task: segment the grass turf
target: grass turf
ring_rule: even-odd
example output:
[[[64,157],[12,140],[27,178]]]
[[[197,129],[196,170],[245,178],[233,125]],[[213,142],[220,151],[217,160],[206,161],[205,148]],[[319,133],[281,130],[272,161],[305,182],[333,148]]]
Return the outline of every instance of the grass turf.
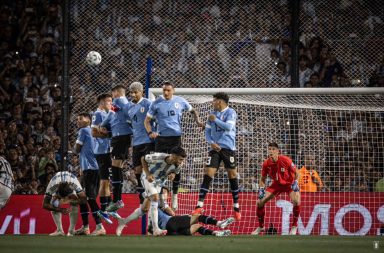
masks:
[[[292,252],[296,253],[337,252],[359,253],[366,252],[384,252],[384,237],[352,237],[330,236],[263,236],[259,237],[245,236],[216,237],[210,236],[190,236],[166,237],[132,236],[118,237],[114,236],[98,237],[51,237],[44,235],[14,236],[10,235],[0,236],[0,253],[7,253],[9,252],[16,253],[26,252],[31,253],[42,253],[44,252],[55,253],[63,252],[68,253],[80,252],[85,253],[106,252],[117,253],[121,252],[154,253],[190,253],[188,252],[201,253],[205,252],[220,253],[272,252],[287,253]],[[379,241],[379,250],[374,250],[374,241]]]

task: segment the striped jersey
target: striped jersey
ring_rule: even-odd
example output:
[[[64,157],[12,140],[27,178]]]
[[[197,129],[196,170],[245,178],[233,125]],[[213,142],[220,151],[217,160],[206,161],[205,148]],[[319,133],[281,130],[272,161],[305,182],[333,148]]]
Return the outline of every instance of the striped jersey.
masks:
[[[11,169],[11,166],[8,161],[4,158],[0,156],[0,184],[2,184],[7,187],[13,191],[14,189],[14,187],[13,180],[14,182],[13,173]]]
[[[59,184],[63,182],[67,182],[73,190],[75,193],[79,193],[83,191],[83,190],[80,183],[75,175],[67,171],[63,171],[55,174],[51,179],[46,189],[45,195],[50,196],[56,195],[58,188]]]
[[[180,168],[175,166],[174,164],[169,164],[165,161],[169,154],[163,153],[152,153],[154,154],[149,154],[145,156],[145,160],[148,164],[148,168],[149,172],[153,175],[155,179],[154,184],[159,186],[163,186],[166,182],[170,173],[180,174]]]

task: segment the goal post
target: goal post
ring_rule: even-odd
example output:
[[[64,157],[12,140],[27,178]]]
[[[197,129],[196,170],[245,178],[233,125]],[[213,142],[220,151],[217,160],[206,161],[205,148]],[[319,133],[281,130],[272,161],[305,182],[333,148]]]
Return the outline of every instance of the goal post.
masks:
[[[241,89],[198,88],[176,88],[176,95],[186,98],[205,120],[212,109],[212,94],[225,91],[230,97],[230,106],[237,110],[238,118],[236,124],[237,157],[240,185],[240,203],[242,219],[230,227],[235,234],[248,234],[257,227],[256,206],[258,182],[261,172],[261,164],[267,157],[267,146],[269,142],[277,142],[283,154],[290,156],[299,169],[313,161],[312,166],[319,175],[323,186],[316,192],[301,192],[301,215],[299,221],[299,234],[377,235],[384,220],[383,193],[375,192],[375,184],[383,178],[384,128],[384,88],[340,88],[324,89],[320,88],[268,89],[247,88]],[[209,147],[201,130],[189,114],[183,114],[182,125],[184,133],[182,142],[187,151],[188,157],[183,169],[178,214],[191,213],[197,202],[199,188],[202,181]],[[225,170],[220,167],[213,181],[204,205],[205,214],[210,214],[222,219],[232,215],[232,199]],[[271,227],[275,228],[278,234],[287,234],[291,225],[292,215],[292,205],[285,193],[266,204],[265,224],[267,229]],[[162,89],[150,89],[150,94],[156,96],[162,93]]]

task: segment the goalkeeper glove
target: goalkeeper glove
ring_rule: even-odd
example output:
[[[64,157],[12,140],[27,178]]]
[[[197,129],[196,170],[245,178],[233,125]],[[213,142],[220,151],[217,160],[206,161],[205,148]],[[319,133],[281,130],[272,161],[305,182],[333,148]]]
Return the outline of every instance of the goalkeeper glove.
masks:
[[[258,193],[258,197],[259,199],[263,199],[265,195],[265,189],[263,188],[259,188]]]
[[[298,182],[296,179],[291,186],[292,190],[295,192],[299,192],[300,190],[298,183]]]
[[[172,200],[171,198],[172,205],[172,209],[175,211],[177,211],[178,207],[178,201],[177,194],[172,194]]]

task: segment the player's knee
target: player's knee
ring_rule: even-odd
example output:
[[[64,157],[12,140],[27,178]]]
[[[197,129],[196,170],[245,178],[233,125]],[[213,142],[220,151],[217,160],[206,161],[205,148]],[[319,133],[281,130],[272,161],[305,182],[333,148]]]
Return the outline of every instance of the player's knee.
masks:
[[[300,204],[300,200],[296,199],[294,199],[293,201],[292,199],[292,204],[295,206],[299,206]]]
[[[258,200],[257,203],[257,207],[262,208],[265,204],[266,203],[262,200]]]
[[[227,170],[228,176],[229,179],[233,179],[237,178],[237,170],[235,169],[229,169]]]

